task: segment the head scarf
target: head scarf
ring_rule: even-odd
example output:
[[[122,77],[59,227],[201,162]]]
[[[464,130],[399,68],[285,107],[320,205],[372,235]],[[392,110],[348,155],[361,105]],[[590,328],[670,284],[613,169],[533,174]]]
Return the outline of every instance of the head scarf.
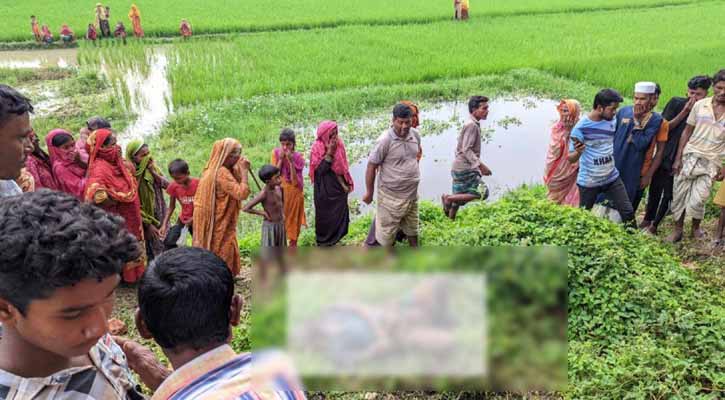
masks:
[[[560,164],[566,157],[564,154],[568,154],[568,142],[570,129],[564,125],[563,107],[566,106],[571,117],[576,122],[579,118],[581,110],[580,104],[577,100],[569,99],[563,99],[556,108],[560,117],[558,122],[551,128],[551,137],[550,148],[560,148],[560,151],[556,152],[549,151],[547,155],[545,176],[543,181],[548,184],[552,180],[553,176],[557,171]],[[558,153],[559,157],[554,156]]]
[[[311,181],[314,182],[315,171],[324,158],[327,151],[326,147],[330,140],[330,134],[339,127],[336,122],[327,120],[322,122],[318,127],[317,132],[317,138],[312,146],[310,160],[310,169],[309,173]],[[349,165],[344,144],[338,133],[337,142],[338,140],[337,149],[332,162],[332,169],[335,174],[342,176],[345,181],[350,187],[351,192],[354,187],[354,183],[349,171]]]
[[[73,35],[73,31],[71,30],[67,24],[63,24],[61,30],[61,34],[64,35]]]
[[[52,38],[52,34],[49,29],[47,25],[43,25],[42,29],[41,29],[44,36]]]
[[[194,200],[194,244],[198,243],[201,247],[209,249],[211,246],[212,234],[214,230],[214,214],[216,207],[216,187],[217,175],[229,155],[236,149],[242,147],[238,140],[231,138],[226,138],[216,141],[213,146],[210,157],[202,173]]]
[[[137,197],[136,183],[125,165],[118,145],[104,148],[103,143],[113,133],[107,129],[100,129],[93,132],[88,139],[90,149],[85,197],[86,201],[92,201],[96,192],[100,190],[106,191],[109,197],[119,202],[128,203],[134,202]]]
[[[151,169],[153,168],[156,173],[160,175],[161,173],[156,166],[150,166],[152,158],[150,153],[145,156],[138,165],[134,162],[134,156],[143,148],[148,146],[141,140],[134,140],[129,143],[126,148],[126,159],[136,167],[134,176],[138,184],[138,191],[140,199],[142,216],[145,222],[155,225],[159,225],[160,221],[156,218],[155,211],[156,200],[155,183],[155,179]]]
[[[138,8],[135,4],[132,4],[128,15],[130,19],[133,19],[135,17],[139,17],[140,19],[140,12]]]
[[[69,150],[65,150],[59,147],[53,146],[53,138],[62,134],[66,134],[72,138],[71,133],[63,129],[56,129],[50,131],[45,139],[48,150],[53,172],[59,184],[59,186],[63,191],[73,195],[78,198],[82,199],[86,180],[86,169],[76,161],[77,149]]]
[[[419,125],[419,109],[417,105],[411,101],[405,100],[399,102],[409,107],[413,112],[412,121],[412,127],[416,129]]]

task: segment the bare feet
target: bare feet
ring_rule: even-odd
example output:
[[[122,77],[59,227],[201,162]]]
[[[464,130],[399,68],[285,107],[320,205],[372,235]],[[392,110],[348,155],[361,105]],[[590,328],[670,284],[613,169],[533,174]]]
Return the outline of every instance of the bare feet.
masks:
[[[650,221],[644,220],[640,223],[639,228],[642,229],[649,228],[652,224],[652,222]]]
[[[706,236],[704,231],[702,229],[698,228],[693,230],[691,234],[691,235],[694,239],[698,239],[698,240],[703,238]]]
[[[667,237],[666,241],[670,243],[676,243],[682,240],[683,238],[683,232],[681,231],[676,230],[668,237]]]
[[[450,209],[450,203],[447,201],[448,197],[447,195],[443,194],[441,197],[441,201],[443,208],[444,214],[448,217],[449,217]]]
[[[650,234],[656,236],[658,232],[658,231],[657,227],[651,224],[649,226],[645,228],[645,231]]]

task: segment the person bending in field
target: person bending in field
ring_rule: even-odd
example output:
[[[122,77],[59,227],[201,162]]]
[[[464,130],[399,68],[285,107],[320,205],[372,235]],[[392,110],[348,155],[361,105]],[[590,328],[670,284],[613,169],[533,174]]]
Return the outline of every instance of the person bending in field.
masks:
[[[243,207],[243,211],[252,214],[258,215],[263,218],[261,242],[261,248],[260,250],[262,263],[260,272],[262,281],[265,281],[266,273],[266,263],[273,261],[279,262],[283,274],[284,272],[284,264],[281,259],[282,255],[282,249],[286,247],[285,217],[284,210],[284,195],[280,186],[281,182],[280,171],[277,167],[270,165],[265,165],[259,169],[259,177],[265,184],[264,188],[249,202]],[[260,211],[253,208],[260,202],[264,210]]]
[[[634,213],[624,185],[620,177],[614,161],[614,139],[616,128],[615,114],[617,109],[623,100],[619,93],[612,89],[602,89],[595,97],[592,111],[586,115],[575,125],[570,136],[568,162],[573,163],[579,162],[579,171],[577,177],[577,183],[580,193],[580,207],[591,210],[599,194],[604,193],[619,213],[623,222],[634,229]]]
[[[725,154],[725,68],[716,73],[713,79],[713,96],[699,101],[695,103],[687,120],[687,125],[681,137],[677,154],[673,167],[675,175],[674,184],[672,210],[676,223],[674,231],[668,239],[672,242],[680,241],[683,235],[685,216],[689,215],[692,219],[692,237],[697,238],[704,238],[704,232],[699,228],[705,212],[705,205],[709,198],[712,186],[713,180],[722,180],[725,175],[725,166],[722,165]]]
[[[284,195],[284,204],[285,226],[287,237],[291,248],[297,247],[297,242],[300,232],[301,227],[306,225],[306,220],[304,204],[304,190],[303,171],[305,164],[304,156],[300,153],[295,151],[296,141],[295,134],[292,129],[286,128],[281,131],[279,138],[280,146],[273,150],[271,157],[271,164],[278,168],[282,177],[281,184]]]
[[[115,30],[114,31],[114,37],[118,39],[122,39],[123,44],[126,45],[127,44],[126,39],[127,35],[126,30],[124,24],[120,21],[119,21],[116,26]]]
[[[44,45],[49,45],[53,43],[53,36],[48,26],[47,25],[43,25],[41,29],[42,36],[43,40]]]
[[[96,41],[98,37],[98,34],[96,29],[93,24],[89,24],[88,27],[86,34],[86,39],[94,42],[94,46],[97,42]]]
[[[188,162],[180,159],[176,159],[171,162],[168,167],[168,171],[173,180],[167,189],[170,199],[169,207],[163,222],[161,236],[165,237],[164,244],[167,250],[177,247],[177,242],[182,235],[182,231],[186,228],[189,233],[193,236],[193,225],[194,199],[199,183],[199,179],[190,177]],[[175,225],[169,229],[169,223],[172,216],[175,211],[177,202],[181,204],[181,212]]]
[[[71,30],[67,24],[63,24],[60,33],[60,37],[64,45],[67,45],[73,43],[75,39],[75,35],[73,31]]]
[[[183,247],[165,252],[153,262],[139,284],[135,324],[141,337],[153,340],[161,349],[173,368],[171,372],[161,365],[156,356],[150,349],[135,342],[119,338],[131,368],[137,372],[144,383],[155,392],[151,400],[216,400],[220,399],[305,400],[305,395],[289,360],[277,352],[248,353],[236,354],[230,343],[233,339],[234,327],[240,325],[243,297],[235,292],[234,278],[224,261],[209,251],[192,247]]]
[[[192,28],[190,24],[186,19],[182,19],[181,21],[180,28],[180,33],[183,38],[185,40],[192,36]]]
[[[82,203],[72,195],[44,190],[4,199],[0,204],[0,241],[4,244],[0,256],[0,321],[2,325],[2,338],[0,342],[0,398],[31,400],[36,399],[82,399],[134,400],[143,398],[120,349],[108,334],[108,319],[112,313],[115,291],[121,280],[120,273],[125,263],[139,257],[138,241],[123,228],[123,220],[92,205]]]
[[[442,195],[441,199],[443,206],[444,214],[451,219],[455,220],[458,208],[472,201],[479,199],[487,199],[489,190],[484,186],[483,193],[479,192],[479,187],[482,183],[481,176],[490,176],[493,172],[480,160],[481,152],[481,136],[480,121],[486,120],[489,110],[488,98],[484,96],[474,96],[469,99],[468,106],[470,117],[459,133],[451,174],[453,179],[452,186],[452,195]]]
[[[43,42],[42,41],[42,37],[40,29],[36,16],[32,15],[31,16],[31,27],[34,38],[36,42],[37,43]]]

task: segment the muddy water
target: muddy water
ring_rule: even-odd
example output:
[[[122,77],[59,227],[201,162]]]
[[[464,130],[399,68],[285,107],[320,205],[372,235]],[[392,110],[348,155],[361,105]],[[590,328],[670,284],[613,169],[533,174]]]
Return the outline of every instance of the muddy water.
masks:
[[[492,170],[493,176],[483,178],[491,193],[490,199],[495,200],[508,191],[524,184],[540,183],[542,179],[550,128],[557,118],[556,101],[529,98],[514,100],[493,100],[490,105],[490,112],[488,118],[482,125],[485,137],[482,149],[482,160]],[[424,155],[420,165],[421,175],[419,195],[422,200],[440,201],[441,194],[451,192],[451,180],[450,171],[459,130],[469,117],[467,105],[463,103],[442,103],[430,109],[421,111],[421,121],[449,122],[448,127],[438,134],[426,136],[423,131],[422,143]],[[351,166],[351,173],[357,186],[351,197],[361,199],[364,194],[364,176],[367,163],[364,157]]]
[[[57,67],[62,68],[74,67],[78,65],[77,58],[77,48],[69,49],[31,50],[4,51],[0,51],[0,68],[11,68],[15,69],[22,68],[38,69],[43,68]]]
[[[157,49],[148,52],[147,57],[148,68],[146,73],[137,65],[125,72],[123,79],[123,84],[128,94],[130,111],[137,116],[136,120],[127,127],[119,136],[119,142],[123,145],[133,140],[156,134],[162,128],[168,117],[173,111],[173,106],[171,94],[171,85],[167,77],[168,61],[166,54],[161,50]],[[122,93],[124,88],[118,87],[119,83],[116,87],[117,93]],[[103,72],[106,67],[102,67]]]

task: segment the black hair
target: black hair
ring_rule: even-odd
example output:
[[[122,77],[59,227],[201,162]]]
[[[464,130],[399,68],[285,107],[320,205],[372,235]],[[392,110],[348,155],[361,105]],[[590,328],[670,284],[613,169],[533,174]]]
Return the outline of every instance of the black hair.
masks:
[[[36,16],[34,15],[29,16],[32,18],[36,18]]]
[[[610,88],[606,88],[599,91],[596,95],[594,99],[593,107],[595,110],[598,106],[607,107],[614,103],[621,103],[623,100],[622,96],[615,90]]]
[[[94,131],[100,129],[110,129],[111,125],[106,119],[99,116],[94,116],[87,120],[86,124],[88,129],[92,131]]]
[[[87,279],[101,280],[110,276],[120,274],[124,265],[140,256],[140,250],[137,239],[125,229],[123,219],[88,203],[84,203],[69,194],[44,189],[4,199],[0,204],[0,242],[4,248],[0,252],[0,297],[9,302],[24,314],[32,300],[50,297],[56,289],[70,286]]]
[[[700,75],[694,77],[689,80],[687,85],[689,89],[694,90],[700,88],[708,91],[712,85],[712,81],[710,77],[704,75]]]
[[[26,113],[32,113],[34,109],[29,99],[21,94],[13,88],[4,84],[0,84],[0,126],[3,126],[11,117],[20,116]]]
[[[479,108],[481,103],[485,103],[489,101],[489,98],[485,96],[471,96],[469,100],[468,105],[469,113],[471,113],[475,110]]]
[[[279,173],[280,171],[277,167],[267,164],[261,167],[258,173],[258,174],[260,178],[264,183],[268,183],[272,178],[273,177]]]
[[[113,139],[113,134],[111,134],[105,139],[102,145],[105,146],[106,146],[110,145]]]
[[[654,96],[659,97],[661,94],[661,86],[659,85],[660,84],[655,82],[655,89]]]
[[[280,142],[284,141],[288,141],[294,143],[292,144],[296,144],[296,139],[294,131],[290,128],[285,128],[280,132],[279,139]]]
[[[400,103],[399,103],[397,104],[396,104],[393,110],[393,117],[403,119],[412,118],[414,113],[412,109],[408,106],[404,104]]]
[[[234,293],[234,279],[226,263],[216,255],[206,250],[193,247],[181,247],[164,252],[151,263],[138,285],[138,301],[141,318],[157,343],[164,349],[190,348],[198,351],[211,345],[225,343],[229,337],[230,307]]]
[[[178,174],[182,174],[189,175],[189,165],[185,160],[181,159],[176,159],[171,161],[168,166],[168,170],[170,175]]]
[[[73,137],[69,134],[65,133],[60,133],[53,137],[51,142],[54,147],[58,147],[62,146],[71,141],[73,141]]]
[[[722,69],[716,73],[713,77],[712,80],[712,84],[715,85],[722,81],[725,81],[725,69]]]

